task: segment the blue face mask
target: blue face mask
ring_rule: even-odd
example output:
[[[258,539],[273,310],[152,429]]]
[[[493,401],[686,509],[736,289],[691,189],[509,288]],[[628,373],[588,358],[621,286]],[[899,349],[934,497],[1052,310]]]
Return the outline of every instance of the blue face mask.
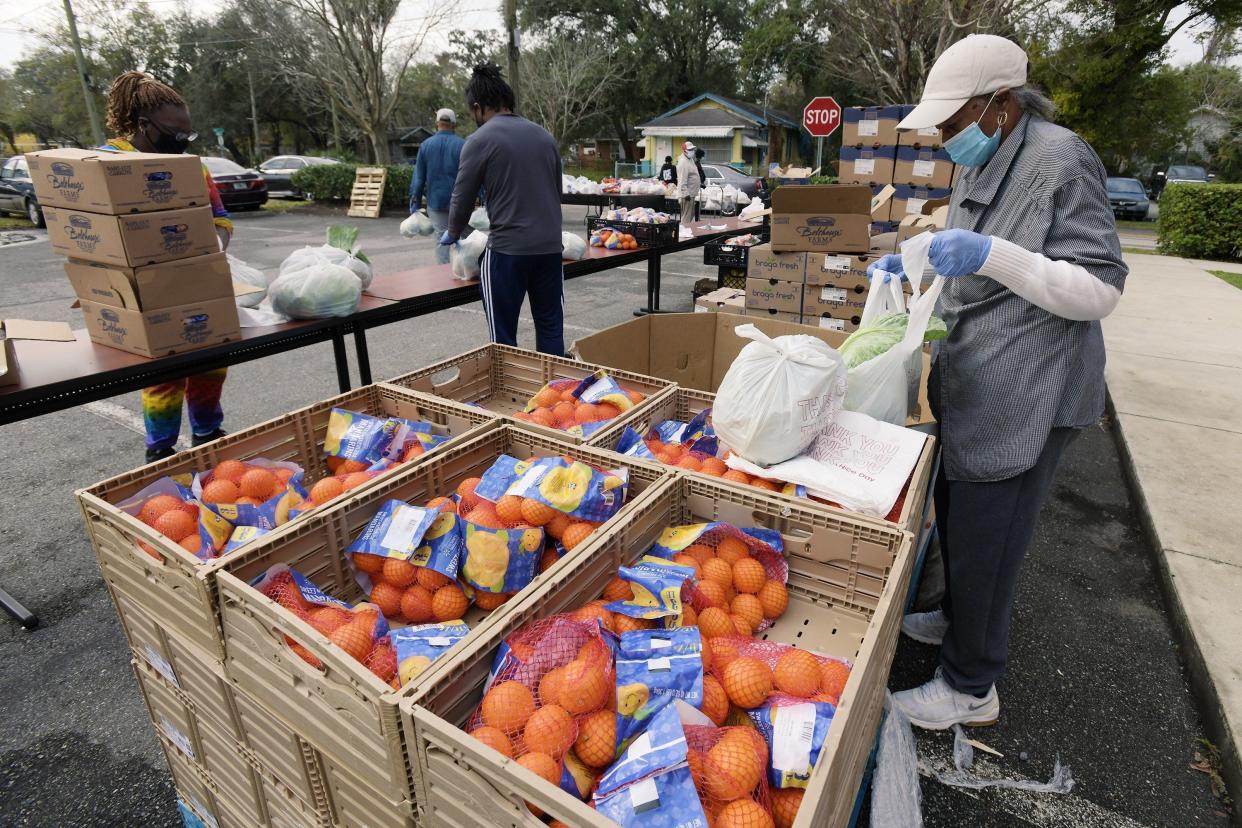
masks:
[[[971,167],[981,167],[989,161],[1000,145],[1003,130],[1001,128],[1005,116],[1003,112],[997,129],[993,135],[987,137],[978,124],[978,120],[944,143],[945,150],[955,164]],[[991,103],[991,97],[979,119],[979,121],[986,112]]]

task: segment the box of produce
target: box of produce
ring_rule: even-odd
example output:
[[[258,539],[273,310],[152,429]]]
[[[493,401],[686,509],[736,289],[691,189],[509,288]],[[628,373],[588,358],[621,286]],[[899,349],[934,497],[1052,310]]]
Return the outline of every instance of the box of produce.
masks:
[[[615,208],[604,213],[600,216],[587,218],[587,229],[591,246],[609,247],[610,235],[628,236],[633,246],[621,249],[635,249],[639,247],[655,247],[677,243],[678,235],[678,222],[675,216],[649,208]],[[613,240],[611,248],[617,248],[621,240]]]

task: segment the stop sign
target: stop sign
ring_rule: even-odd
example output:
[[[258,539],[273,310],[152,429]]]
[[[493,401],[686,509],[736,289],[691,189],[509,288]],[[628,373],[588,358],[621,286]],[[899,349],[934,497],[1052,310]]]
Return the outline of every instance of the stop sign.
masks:
[[[810,101],[804,109],[802,126],[814,137],[823,138],[830,136],[841,124],[841,107],[832,96],[819,96]]]

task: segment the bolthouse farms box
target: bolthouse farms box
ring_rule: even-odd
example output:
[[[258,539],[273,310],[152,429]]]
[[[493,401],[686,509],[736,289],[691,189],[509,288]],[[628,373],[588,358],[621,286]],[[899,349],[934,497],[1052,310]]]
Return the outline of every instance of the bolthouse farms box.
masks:
[[[770,246],[774,252],[819,252],[866,253],[870,251],[871,188],[864,185],[809,185],[805,186],[782,186],[773,193]]]
[[[136,267],[219,252],[220,248],[210,207],[204,206],[153,213],[112,216],[54,207],[43,207],[52,250],[63,257],[126,267]]]
[[[33,185],[40,204],[45,207],[60,207],[110,215],[166,210],[209,205],[209,196],[201,162],[196,156],[137,153],[126,153],[65,148],[29,153],[26,157]]]

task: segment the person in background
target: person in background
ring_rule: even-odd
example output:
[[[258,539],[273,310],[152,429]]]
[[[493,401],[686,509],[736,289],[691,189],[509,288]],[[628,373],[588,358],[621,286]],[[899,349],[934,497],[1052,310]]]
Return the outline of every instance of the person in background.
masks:
[[[1116,309],[1127,276],[1099,158],[1081,137],[1053,123],[1053,103],[1027,84],[1028,55],[1015,43],[996,35],[970,35],[944,51],[929,72],[920,104],[897,125],[899,130],[940,127],[946,140],[944,149],[963,172],[952,190],[947,226],[930,241],[930,266],[947,279],[937,307],[949,330],[934,354],[928,394],[940,428],[943,466],[933,492],[944,564],[945,593],[940,610],[906,616],[901,630],[913,640],[940,646],[939,666],[928,683],[893,695],[893,702],[918,726],[930,729],[995,723],[1001,710],[995,685],[1006,667],[1009,628],[1020,569],[1062,453],[1081,429],[1094,426],[1104,411],[1104,344],[1099,321]],[[900,256],[889,254],[869,267],[870,276],[885,273],[904,278]]]
[[[183,154],[197,135],[192,130],[189,110],[184,101],[174,89],[143,72],[131,71],[118,76],[111,85],[107,102],[106,118],[109,131],[114,135],[101,149],[108,151]],[[152,462],[172,456],[181,428],[183,403],[187,406],[193,445],[197,446],[223,436],[221,395],[227,369],[221,368],[142,389],[142,405],[145,429],[146,461]],[[222,250],[227,250],[234,229],[213,180],[204,166],[215,227]]]
[[[419,210],[425,193],[426,199],[426,213],[436,233],[441,235],[447,230],[449,209],[462,151],[465,140],[456,135],[457,117],[451,109],[444,108],[437,111],[437,133],[425,140],[419,148],[410,188],[409,210],[411,214]],[[449,247],[437,245],[436,260],[438,264],[447,264],[449,260]]]
[[[679,194],[681,217],[681,224],[686,225],[697,219],[697,199],[702,183],[701,172],[694,157],[696,149],[692,142],[686,141],[683,145],[683,152],[678,161],[676,172],[679,185]]]
[[[696,148],[694,156],[694,160],[697,170],[701,189],[707,186],[707,181],[702,165],[702,161],[705,157],[705,151],[701,148]],[[700,220],[700,202],[696,199],[694,206],[694,221]]]
[[[490,226],[488,244],[480,264],[483,300],[491,341],[516,346],[518,321],[524,297],[529,296],[538,351],[564,357],[562,240],[560,155],[555,139],[543,128],[513,113],[516,97],[495,65],[475,66],[465,97],[472,117],[479,128],[465,141],[449,210],[448,225],[439,242],[445,246],[456,243],[467,226],[480,186],[486,191]]]
[[[659,180],[663,183],[676,185],[678,182],[677,168],[672,162],[672,156],[666,156],[662,167],[659,173]]]

